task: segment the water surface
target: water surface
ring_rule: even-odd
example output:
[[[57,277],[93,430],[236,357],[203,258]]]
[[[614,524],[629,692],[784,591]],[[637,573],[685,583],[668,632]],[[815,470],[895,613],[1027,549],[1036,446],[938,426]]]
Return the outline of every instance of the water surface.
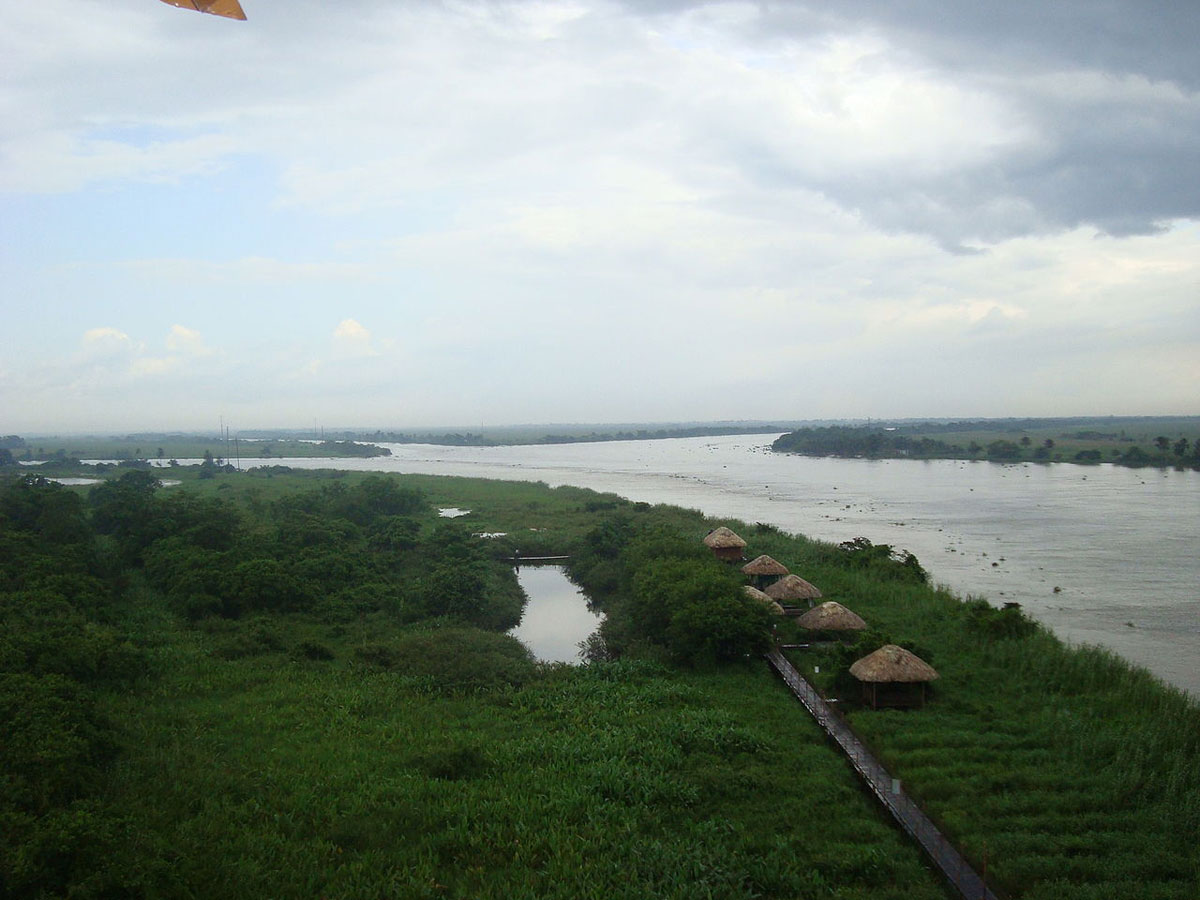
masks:
[[[517,574],[520,583],[528,598],[520,624],[509,633],[524,642],[537,659],[548,662],[578,663],[580,659],[579,643],[587,638],[599,625],[602,617],[588,608],[587,599],[579,587],[569,580],[563,567],[550,565],[520,567]]]

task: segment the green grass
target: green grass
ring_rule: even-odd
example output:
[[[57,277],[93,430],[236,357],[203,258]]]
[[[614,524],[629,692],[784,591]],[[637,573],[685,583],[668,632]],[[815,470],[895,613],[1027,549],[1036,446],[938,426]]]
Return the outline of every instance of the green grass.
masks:
[[[179,633],[172,670],[146,695],[112,698],[111,713],[125,723],[125,751],[108,787],[108,800],[126,812],[128,831],[114,862],[140,890],[162,896],[249,897],[753,897],[944,898],[946,893],[911,845],[883,818],[782,687],[758,664],[710,675],[685,674],[643,665],[618,664],[580,669],[550,667],[524,688],[447,694],[430,681],[358,667],[335,634],[324,638],[338,649],[333,662],[297,662],[283,653],[227,663],[206,653],[203,638]]]
[[[986,850],[994,881],[1014,896],[1061,898],[1116,896],[1191,898],[1200,894],[1200,859],[1194,839],[1200,831],[1200,710],[1183,695],[1105,651],[1093,648],[1069,649],[1042,629],[1025,639],[990,640],[971,631],[956,599],[923,589],[880,590],[876,585],[816,575],[828,594],[858,611],[870,624],[927,646],[940,675],[925,709],[898,711],[855,708],[853,690],[841,690],[851,724],[978,866]],[[830,693],[840,693],[831,676],[832,654],[792,652],[793,661]],[[820,677],[811,673],[824,660]]]
[[[677,671],[632,661],[586,668],[536,667],[429,622],[406,628],[384,612],[323,618],[320,611],[183,625],[136,577],[119,610],[124,627],[152,664],[139,684],[101,693],[101,709],[116,725],[121,751],[96,789],[95,802],[120,817],[104,855],[109,886],[135,896],[276,897],[945,897],[945,891],[914,848],[863,792],[849,767],[781,685],[757,661],[712,672]],[[768,553],[867,619],[876,632],[926,651],[941,676],[923,710],[871,711],[844,704],[851,723],[961,849],[1010,897],[1075,900],[1109,897],[1195,899],[1200,890],[1200,709],[1186,697],[1102,650],[1067,648],[1041,628],[1020,638],[989,638],[951,594],[848,565],[836,548],[768,527],[709,520],[696,511],[631,503],[580,489],[431,476],[395,476],[399,485],[422,489],[434,505],[468,508],[470,529],[515,534],[523,551],[572,552],[603,516],[618,513],[699,540],[714,524],[729,524],[748,541],[747,557]],[[223,474],[209,480],[180,467],[178,488],[261,508],[287,494],[333,482],[355,485],[369,473]],[[797,666],[827,692],[838,692],[834,653],[792,653]],[[438,634],[449,635],[460,653],[430,646]]]

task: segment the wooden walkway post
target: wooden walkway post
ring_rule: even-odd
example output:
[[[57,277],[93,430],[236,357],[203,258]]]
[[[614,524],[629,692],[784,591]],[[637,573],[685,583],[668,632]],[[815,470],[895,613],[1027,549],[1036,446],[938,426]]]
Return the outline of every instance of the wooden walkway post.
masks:
[[[982,878],[904,791],[847,725],[820,696],[816,690],[778,650],[772,650],[766,657],[771,666],[819,724],[838,744],[869,789],[909,835],[915,839],[927,855],[965,900],[999,900]]]

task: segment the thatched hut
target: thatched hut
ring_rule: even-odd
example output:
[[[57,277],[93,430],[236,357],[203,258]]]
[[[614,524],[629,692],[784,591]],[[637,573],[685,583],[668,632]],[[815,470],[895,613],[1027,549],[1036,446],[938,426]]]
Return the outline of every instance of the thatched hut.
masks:
[[[742,572],[754,579],[755,585],[760,590],[779,579],[779,577],[788,575],[789,571],[786,567],[768,555],[762,554],[742,567]]]
[[[836,601],[826,601],[803,613],[796,621],[800,627],[815,631],[860,631],[867,627],[866,622],[858,615]]]
[[[764,592],[773,599],[779,602],[785,607],[797,607],[801,601],[808,601],[808,606],[812,607],[813,601],[823,598],[820,590],[810,583],[794,574],[788,574],[766,588]]]
[[[723,525],[707,533],[703,541],[713,551],[717,558],[726,561],[736,562],[743,560],[743,550],[747,543],[730,529]]]
[[[853,663],[848,671],[863,684],[863,700],[875,708],[881,706],[923,706],[925,698],[925,684],[940,677],[931,666],[909,651],[896,645],[888,644]],[[914,690],[914,685],[919,685],[919,693]]]
[[[776,601],[760,590],[751,586],[747,585],[743,587],[745,594],[750,598],[764,604],[775,614],[782,615],[786,614],[784,608]]]

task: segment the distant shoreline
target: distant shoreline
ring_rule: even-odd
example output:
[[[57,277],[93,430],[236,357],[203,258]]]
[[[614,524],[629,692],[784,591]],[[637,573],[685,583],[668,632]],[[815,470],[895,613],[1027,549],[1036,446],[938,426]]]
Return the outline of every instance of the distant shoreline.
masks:
[[[1088,465],[1107,463],[1135,468],[1200,469],[1200,416],[1117,420],[1024,420],[865,426],[836,426],[801,428],[780,436],[771,445],[775,452],[817,457],[880,459],[938,459],[999,462],[1070,463]]]

